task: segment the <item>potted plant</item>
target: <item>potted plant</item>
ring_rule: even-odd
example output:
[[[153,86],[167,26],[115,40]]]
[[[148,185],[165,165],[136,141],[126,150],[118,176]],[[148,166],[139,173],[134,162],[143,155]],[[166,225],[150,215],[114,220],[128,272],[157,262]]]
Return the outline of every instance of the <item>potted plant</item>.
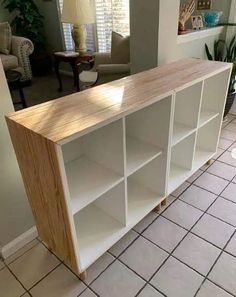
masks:
[[[51,68],[51,59],[49,55],[46,50],[46,40],[43,22],[44,18],[40,13],[38,8],[33,0],[3,0],[3,4],[5,9],[9,10],[9,13],[14,13],[14,16],[11,22],[12,29],[14,34],[20,36],[25,37],[29,39],[33,42],[35,48],[34,52],[30,57],[32,69],[34,75],[43,75],[47,73]]]
[[[209,60],[213,60],[218,61],[233,63],[233,67],[231,75],[230,80],[227,99],[225,108],[224,117],[226,117],[230,110],[234,102],[236,95],[235,85],[236,81],[236,36],[234,36],[230,42],[229,43],[229,44],[224,40],[221,39],[217,41],[215,41],[214,46],[214,53],[212,54],[209,49],[209,48],[206,43],[205,45],[206,53]]]

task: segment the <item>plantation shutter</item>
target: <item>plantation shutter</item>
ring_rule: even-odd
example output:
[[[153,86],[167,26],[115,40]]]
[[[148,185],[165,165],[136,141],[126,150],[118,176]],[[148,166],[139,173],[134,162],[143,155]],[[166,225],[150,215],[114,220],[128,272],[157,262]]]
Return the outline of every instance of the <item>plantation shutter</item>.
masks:
[[[67,23],[62,23],[62,26],[65,44],[65,49],[69,51],[74,49],[74,43],[71,35],[72,25]],[[94,33],[93,24],[88,24],[86,26],[87,34],[87,38],[86,40],[88,52],[89,51],[95,52]],[[61,11],[62,13],[63,1],[65,0],[59,0],[60,13]]]
[[[129,0],[95,0],[96,19],[97,39],[99,52],[109,52],[111,49],[111,31],[115,31],[123,35],[130,35],[129,16]]]
[[[114,31],[123,35],[130,35],[129,16],[129,0],[94,0],[95,11],[96,17],[96,41],[95,43],[94,25],[90,24],[86,25],[87,31],[87,48],[91,51],[95,51],[97,47],[100,52],[109,52],[111,49],[111,32]],[[73,50],[74,46],[73,41],[71,35],[71,24],[62,23],[63,30],[66,50]],[[62,12],[63,0],[59,0],[60,10]]]

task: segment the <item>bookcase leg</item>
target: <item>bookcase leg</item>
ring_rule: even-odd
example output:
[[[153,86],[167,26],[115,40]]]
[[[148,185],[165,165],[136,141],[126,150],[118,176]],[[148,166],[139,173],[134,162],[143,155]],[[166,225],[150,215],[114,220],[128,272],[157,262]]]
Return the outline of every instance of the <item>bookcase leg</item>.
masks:
[[[211,164],[215,161],[212,159],[211,159],[205,164],[209,166],[209,165],[213,165]]]
[[[87,272],[85,269],[85,271],[79,274],[79,278],[84,281],[87,277]]]
[[[155,207],[153,211],[157,213],[159,213],[161,209],[161,204],[159,204],[156,208]]]
[[[163,207],[167,205],[167,198],[166,198],[161,202],[161,206],[163,206]]]

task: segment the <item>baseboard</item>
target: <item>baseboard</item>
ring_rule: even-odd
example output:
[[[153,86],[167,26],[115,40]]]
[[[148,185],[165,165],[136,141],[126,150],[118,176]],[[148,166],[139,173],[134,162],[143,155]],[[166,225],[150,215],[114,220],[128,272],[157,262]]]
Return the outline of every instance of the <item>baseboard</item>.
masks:
[[[36,228],[35,226],[33,227],[18,237],[13,240],[6,245],[1,248],[0,253],[2,258],[5,259],[13,254],[23,247],[28,243],[33,240],[38,236],[38,233]]]

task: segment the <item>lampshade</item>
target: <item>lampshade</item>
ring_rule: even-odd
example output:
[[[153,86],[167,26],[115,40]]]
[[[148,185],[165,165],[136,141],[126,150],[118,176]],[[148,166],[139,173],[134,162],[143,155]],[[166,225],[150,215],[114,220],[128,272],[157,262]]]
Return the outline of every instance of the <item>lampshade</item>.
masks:
[[[65,23],[69,23],[78,25],[82,25],[92,23],[94,22],[94,16],[92,8],[91,1],[89,0],[64,0],[63,3],[63,7],[62,12],[61,21]]]

